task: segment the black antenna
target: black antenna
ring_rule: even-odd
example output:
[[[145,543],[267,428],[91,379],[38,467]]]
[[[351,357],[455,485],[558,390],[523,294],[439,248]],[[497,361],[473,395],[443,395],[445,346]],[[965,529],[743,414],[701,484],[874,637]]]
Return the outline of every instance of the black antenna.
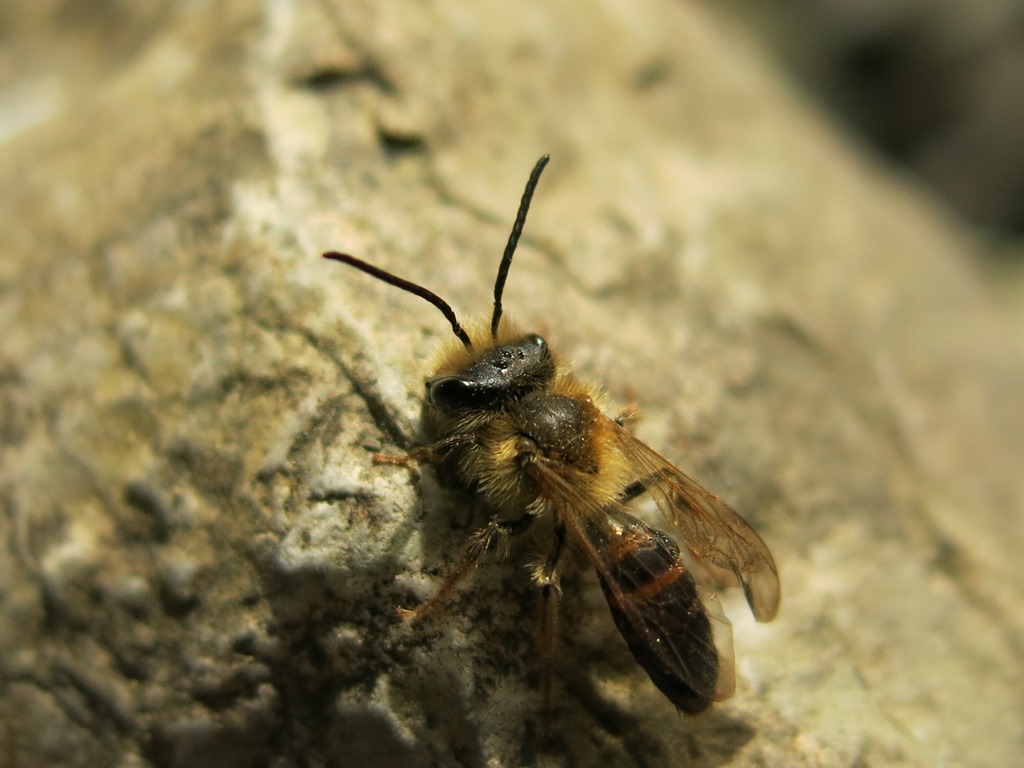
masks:
[[[455,313],[451,306],[436,294],[423,287],[403,279],[347,254],[331,251],[323,254],[324,258],[350,265],[384,282],[420,297],[426,300],[440,310],[451,325],[454,333],[469,351],[473,350],[472,342],[458,321]]]
[[[537,162],[527,182],[513,226],[498,271],[494,288],[494,306],[491,324],[491,331],[492,339],[496,339],[499,322],[502,314],[502,296],[513,256],[524,227],[527,214],[533,195],[541,174],[550,159],[546,153]]]

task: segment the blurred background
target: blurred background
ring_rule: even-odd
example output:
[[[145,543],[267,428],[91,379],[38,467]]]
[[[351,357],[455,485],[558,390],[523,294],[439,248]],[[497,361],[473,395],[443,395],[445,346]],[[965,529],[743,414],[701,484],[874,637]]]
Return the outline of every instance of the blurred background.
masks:
[[[759,47],[825,112],[854,138],[926,185],[986,244],[987,261],[980,266],[1024,323],[1024,14],[1023,0],[698,0]],[[76,87],[89,81],[103,61],[117,61],[116,52],[143,46],[166,12],[165,3],[141,4],[105,0],[84,5],[66,0],[0,4],[0,140],[48,119]],[[65,46],[38,45],[40,35],[51,41],[55,33],[66,40]]]
[[[1023,255],[1024,220],[1024,0],[700,0],[714,13],[726,16],[738,33],[748,35],[838,121],[884,156],[898,162],[938,193],[964,220],[992,238],[993,254]],[[108,0],[83,5],[65,0],[45,0],[37,4],[21,2],[0,5],[0,138],[21,131],[46,118],[61,99],[57,86],[87,79],[98,62],[117,59],[116,50],[144,45],[152,28],[159,28],[165,4],[137,4]],[[37,44],[36,36],[44,32],[49,40],[55,32],[68,42],[58,50]]]
[[[1019,0],[774,0],[715,0],[713,5],[730,16],[737,28],[747,29],[771,55],[839,121],[882,154],[904,166],[945,200],[967,223],[989,238],[993,258],[1024,259],[1024,106],[1024,3]]]

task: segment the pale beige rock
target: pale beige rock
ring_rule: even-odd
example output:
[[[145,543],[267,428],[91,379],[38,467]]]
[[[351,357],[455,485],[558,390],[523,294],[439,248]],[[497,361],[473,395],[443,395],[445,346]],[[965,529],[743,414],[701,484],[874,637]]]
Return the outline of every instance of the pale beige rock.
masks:
[[[78,19],[6,12],[12,24],[0,108],[0,200],[0,393],[0,534],[0,753],[8,765],[364,765],[1007,766],[1024,754],[1022,491],[1024,365],[1019,333],[993,304],[971,261],[975,246],[919,191],[849,144],[703,8],[652,2],[457,3],[167,4],[159,13]],[[770,543],[782,570],[783,608],[775,624],[755,625],[738,594],[725,599],[736,629],[737,695],[699,719],[680,718],[631,660],[584,563],[567,574],[564,624],[551,713],[544,714],[536,686],[536,601],[525,566],[532,552],[484,568],[451,609],[409,626],[393,610],[427,596],[475,521],[468,499],[371,459],[414,433],[427,355],[449,331],[427,304],[319,258],[324,248],[344,249],[434,288],[467,312],[486,312],[495,268],[528,170],[541,152],[552,153],[505,296],[510,312],[537,328],[621,403],[635,396],[646,412],[639,433],[741,509]]]

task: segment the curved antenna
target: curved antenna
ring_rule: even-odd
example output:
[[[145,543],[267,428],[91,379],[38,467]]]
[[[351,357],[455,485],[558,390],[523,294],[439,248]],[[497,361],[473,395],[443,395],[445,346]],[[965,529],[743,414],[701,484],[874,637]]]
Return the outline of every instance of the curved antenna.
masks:
[[[498,271],[494,288],[494,306],[491,324],[491,331],[492,339],[496,339],[499,322],[502,314],[502,296],[513,256],[524,227],[527,214],[533,195],[541,174],[550,159],[546,153],[537,162],[527,182],[513,226]]]
[[[324,258],[346,264],[356,268],[384,282],[425,299],[439,310],[451,324],[453,331],[470,353],[473,349],[472,342],[458,321],[455,313],[450,305],[430,290],[401,278],[347,254],[331,251],[323,253]]]

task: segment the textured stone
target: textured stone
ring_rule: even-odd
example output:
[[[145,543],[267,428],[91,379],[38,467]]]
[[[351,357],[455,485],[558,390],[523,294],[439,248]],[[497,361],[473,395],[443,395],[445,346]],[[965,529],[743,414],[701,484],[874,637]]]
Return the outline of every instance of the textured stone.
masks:
[[[70,5],[21,15],[6,9],[0,216],[0,499],[0,760],[13,765],[689,765],[1009,765],[1024,752],[1022,559],[1023,364],[1020,337],[970,265],[975,245],[920,192],[853,148],[704,10],[682,3],[545,4],[439,3],[173,4],[78,17]],[[541,152],[552,153],[506,292],[506,306],[624,404],[635,397],[645,412],[638,434],[736,505],[768,540],[782,569],[783,607],[775,624],[755,625],[738,594],[724,598],[736,630],[737,695],[701,718],[681,719],[632,661],[585,563],[569,570],[551,712],[544,714],[537,686],[537,602],[526,567],[537,547],[483,567],[450,608],[406,625],[393,610],[427,596],[478,519],[470,499],[404,469],[373,464],[374,451],[396,452],[414,436],[427,357],[449,330],[427,304],[318,257],[322,249],[343,249],[433,288],[467,312],[487,311],[494,272],[527,172]]]

